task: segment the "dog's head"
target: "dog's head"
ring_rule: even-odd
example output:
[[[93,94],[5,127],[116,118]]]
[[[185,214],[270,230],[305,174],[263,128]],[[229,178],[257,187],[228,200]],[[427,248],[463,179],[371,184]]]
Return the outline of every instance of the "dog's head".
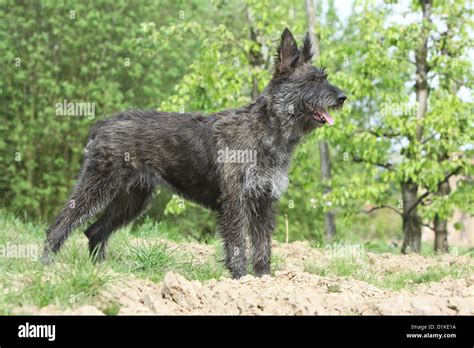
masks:
[[[327,124],[331,125],[335,123],[329,113],[330,110],[341,108],[346,98],[343,92],[337,87],[329,83],[324,69],[314,67],[310,62],[313,55],[311,39],[308,32],[300,49],[291,33],[287,28],[282,32],[281,42],[277,50],[275,61],[275,72],[269,86],[269,92],[271,99],[271,108],[276,115],[291,119],[293,124],[300,126],[304,133]]]

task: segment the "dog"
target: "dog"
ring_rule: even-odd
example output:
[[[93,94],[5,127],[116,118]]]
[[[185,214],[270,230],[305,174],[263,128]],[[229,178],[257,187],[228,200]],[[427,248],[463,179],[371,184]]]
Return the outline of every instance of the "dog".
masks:
[[[99,218],[84,231],[89,241],[90,254],[97,260],[104,260],[107,241],[112,232],[140,216],[150,204],[155,187],[162,185],[184,198],[195,202],[216,212],[225,252],[225,264],[233,278],[240,278],[247,273],[246,234],[249,233],[251,244],[251,262],[255,276],[270,275],[271,236],[275,226],[276,206],[288,183],[288,170],[293,151],[303,137],[319,127],[334,123],[329,111],[342,108],[346,97],[340,89],[328,82],[326,71],[311,65],[312,54],[311,39],[307,32],[300,49],[291,32],[285,28],[275,58],[275,70],[271,80],[258,98],[249,105],[204,116],[198,113],[168,113],[156,111],[127,110],[97,123],[90,130],[83,163],[77,183],[66,204],[52,225],[47,229],[43,261],[49,263],[73,229],[100,213]]]

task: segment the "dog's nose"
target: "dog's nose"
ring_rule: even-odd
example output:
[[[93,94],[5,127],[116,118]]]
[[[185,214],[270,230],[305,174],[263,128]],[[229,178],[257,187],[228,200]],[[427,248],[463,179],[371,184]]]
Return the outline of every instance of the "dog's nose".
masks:
[[[337,98],[340,103],[341,101],[341,103],[345,101],[347,98],[344,94],[339,94]]]

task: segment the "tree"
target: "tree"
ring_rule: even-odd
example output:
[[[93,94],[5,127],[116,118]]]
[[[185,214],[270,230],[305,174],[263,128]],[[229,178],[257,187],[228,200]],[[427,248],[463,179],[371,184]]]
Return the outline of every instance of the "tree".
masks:
[[[140,32],[142,22],[158,18],[157,25],[161,26],[178,19],[179,10],[183,10],[189,15],[201,16],[205,9],[188,11],[191,5],[169,3],[165,6],[160,6],[161,17],[156,16],[156,2],[144,1],[140,3],[104,2],[93,4],[77,3],[71,4],[52,1],[18,2],[3,0],[0,4],[1,58],[2,72],[0,101],[2,108],[0,132],[0,189],[3,205],[12,211],[46,219],[56,211],[65,199],[78,172],[88,131],[91,124],[116,112],[133,107],[147,108],[156,107],[156,101],[168,97],[172,92],[168,87],[183,74],[184,67],[192,61],[195,43],[188,41],[188,55],[182,55],[176,50],[162,49],[159,56],[142,55],[142,43],[136,40]],[[56,114],[56,105],[65,101],[76,103],[87,102],[94,104],[95,115],[84,117],[62,117]],[[171,60],[174,68],[166,68]]]
[[[470,64],[466,51],[469,39],[466,30],[472,24],[461,1],[450,4],[439,3],[433,8],[430,1],[413,2],[412,7],[421,12],[420,20],[408,23],[397,23],[391,18],[396,6],[367,3],[355,9],[354,17],[360,20],[351,19],[343,37],[347,44],[331,53],[338,60],[343,60],[345,56],[350,58],[349,73],[338,76],[356,102],[341,112],[343,127],[336,126],[330,140],[352,158],[353,163],[359,163],[365,171],[355,171],[350,179],[334,188],[331,195],[334,202],[348,210],[357,210],[361,203],[367,202],[371,207],[365,212],[372,212],[382,208],[390,209],[402,217],[404,237],[402,252],[420,251],[421,227],[437,215],[437,225],[449,216],[457,202],[456,193],[445,189],[445,182],[455,174],[468,173],[472,170],[467,160],[467,152],[462,150],[473,138],[470,104],[438,83],[439,79],[447,73],[466,88],[471,80]],[[450,51],[456,51],[456,59],[447,61],[439,52],[439,42],[447,21],[451,21],[450,31],[454,32],[455,39],[447,39],[443,41]],[[416,104],[410,101],[411,95],[415,96]],[[404,12],[395,12],[400,16],[405,16]],[[463,152],[465,156],[452,156]]]

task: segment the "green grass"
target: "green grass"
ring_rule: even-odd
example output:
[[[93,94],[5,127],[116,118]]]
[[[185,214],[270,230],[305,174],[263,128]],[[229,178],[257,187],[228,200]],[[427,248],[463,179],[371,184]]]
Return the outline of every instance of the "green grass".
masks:
[[[189,280],[199,280],[220,279],[225,273],[225,269],[220,263],[209,260],[203,262],[194,259],[178,250],[170,247],[163,243],[151,243],[143,241],[136,245],[131,245],[124,238],[123,242],[125,246],[126,253],[123,253],[111,259],[107,259],[105,263],[118,272],[126,274],[132,274],[158,282],[162,280],[165,274],[169,271],[173,271],[181,274]]]
[[[120,306],[119,303],[115,302],[110,302],[112,303],[109,303],[104,307],[101,309],[104,314],[110,316],[114,316],[118,314],[120,310]]]
[[[469,276],[473,271],[472,267],[465,267],[453,266],[449,268],[436,268],[430,267],[423,273],[408,272],[392,273],[386,274],[382,276],[369,273],[365,273],[358,278],[381,288],[384,288],[396,291],[403,289],[413,290],[419,284],[434,282],[437,282],[448,276],[458,279]]]
[[[10,314],[13,307],[28,306],[42,307],[52,305],[64,308],[93,303],[99,293],[111,283],[126,279],[130,274],[157,282],[162,280],[167,271],[173,271],[181,274],[188,279],[204,281],[210,279],[218,279],[228,274],[221,263],[212,260],[198,261],[191,256],[157,241],[157,239],[182,240],[173,232],[165,233],[163,225],[157,224],[145,223],[139,235],[135,227],[126,227],[115,233],[108,246],[106,261],[96,265],[89,259],[86,237],[77,230],[68,240],[52,265],[45,267],[38,260],[43,244],[45,225],[26,223],[9,214],[0,214],[0,246],[7,246],[29,245],[35,247],[36,255],[32,258],[24,258],[4,257],[0,258],[0,314]],[[118,304],[109,303],[102,309],[106,315],[114,315],[119,312]],[[132,244],[127,241],[136,239],[140,236],[140,243]]]
[[[306,272],[323,276],[329,276],[333,275],[360,280],[381,288],[397,291],[405,288],[409,290],[413,289],[418,284],[433,282],[437,282],[445,277],[450,276],[456,279],[467,277],[474,271],[473,265],[457,266],[452,266],[448,268],[438,268],[428,267],[426,271],[422,273],[418,273],[409,271],[405,272],[386,272],[381,274],[371,270],[369,265],[363,259],[349,258],[334,258],[325,266],[319,266],[309,263],[304,266]]]
[[[400,249],[399,247],[392,244],[389,244],[385,242],[375,241],[370,241],[365,243],[364,244],[364,251],[368,252],[379,253],[383,253],[400,254]]]
[[[378,254],[383,253],[388,253],[396,255],[402,254],[400,253],[401,245],[395,245],[392,243],[388,243],[384,241],[376,240],[371,241],[363,242],[363,248],[365,252],[369,252]],[[432,243],[422,242],[421,246],[420,255],[425,256],[434,256],[439,255],[435,252],[434,252]],[[450,247],[450,253],[454,253],[456,250],[458,255],[468,255],[474,258],[474,249],[465,247]],[[316,248],[323,248],[327,245],[318,241],[314,241],[310,243],[311,247]],[[347,243],[341,242],[340,244],[343,245]]]
[[[304,270],[309,273],[316,274],[322,276],[328,276],[332,275],[343,276],[347,277],[352,276],[357,272],[362,270],[362,264],[358,263],[356,259],[352,258],[333,258],[328,265],[323,267],[315,265],[311,263],[306,264]]]
[[[129,234],[135,237],[145,238],[148,237],[156,238],[158,236],[165,239],[177,242],[182,242],[190,240],[186,235],[183,234],[175,224],[171,224],[167,221],[155,222],[157,221],[147,217],[139,224],[132,225],[129,230]]]
[[[335,284],[333,285],[328,285],[327,290],[328,293],[340,293],[341,291],[341,289],[339,285]]]
[[[9,272],[3,273],[1,281],[4,288],[9,290],[1,296],[0,307],[0,312],[8,311],[8,306],[20,306],[31,305],[39,307],[43,307],[49,305],[56,305],[63,308],[65,307],[83,304],[90,302],[109,282],[116,278],[101,265],[93,265],[89,260],[81,259],[76,259],[67,264],[59,263],[45,268],[35,261],[24,261],[25,265],[10,264]],[[26,273],[25,268],[26,266],[28,270]]]
[[[284,269],[285,265],[285,260],[279,255],[273,252],[271,255],[271,275],[274,276],[275,276],[275,272],[279,271]]]

